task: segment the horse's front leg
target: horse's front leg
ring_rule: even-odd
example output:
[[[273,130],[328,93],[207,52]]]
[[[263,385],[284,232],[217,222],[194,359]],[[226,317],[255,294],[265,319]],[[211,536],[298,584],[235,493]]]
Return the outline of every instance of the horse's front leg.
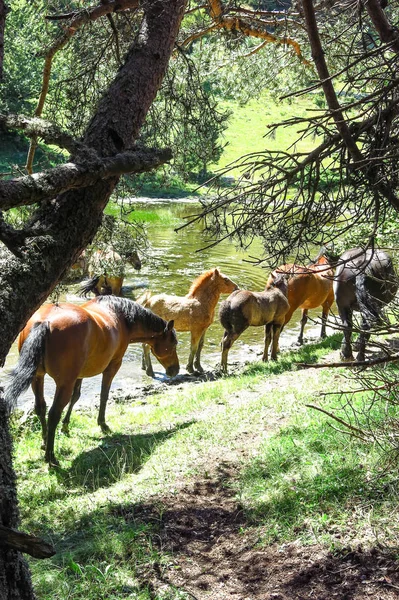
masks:
[[[100,405],[98,417],[97,422],[101,429],[104,434],[112,432],[108,426],[105,421],[105,414],[107,402],[109,394],[110,387],[113,379],[115,375],[118,371],[122,363],[122,359],[115,361],[110,363],[103,373],[102,380],[100,398]]]
[[[345,309],[339,310],[340,317],[343,325],[343,330],[344,336],[341,347],[341,359],[344,361],[354,361],[352,350],[351,341],[352,331],[353,329],[352,310],[348,308]]]
[[[149,345],[147,344],[143,344],[142,347],[142,369],[145,370],[147,375],[153,378],[154,378],[155,375],[153,369],[151,361],[151,349]]]
[[[282,324],[274,323],[272,325],[272,341],[271,360],[275,361],[277,360],[277,356],[279,349],[279,340],[280,334],[282,330]],[[266,361],[267,359],[267,349],[266,351]]]
[[[272,322],[265,324],[264,330],[265,334],[264,339],[264,350],[262,358],[262,361],[267,362],[268,360],[268,349],[270,345],[272,338],[273,324]],[[277,343],[276,352],[277,354],[278,343],[278,339],[277,337]],[[273,355],[273,350],[272,352],[272,357]]]
[[[82,379],[78,379],[75,384],[70,402],[69,403],[68,409],[64,419],[63,420],[62,429],[61,429],[64,434],[69,435],[69,424],[72,411],[74,406],[80,397],[81,391]]]

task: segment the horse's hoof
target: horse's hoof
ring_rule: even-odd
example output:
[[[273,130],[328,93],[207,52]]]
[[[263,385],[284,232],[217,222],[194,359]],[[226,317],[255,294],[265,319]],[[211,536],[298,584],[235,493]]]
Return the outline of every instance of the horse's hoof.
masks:
[[[100,424],[101,431],[105,434],[109,434],[113,432],[111,431],[110,427],[107,424],[103,423],[105,424]]]
[[[186,367],[186,371],[190,374],[193,374],[194,373],[194,369],[192,365],[187,365]]]
[[[59,462],[55,457],[54,455],[50,457],[47,457],[46,455],[45,460],[48,464],[49,468],[56,468],[60,467],[60,463]]]
[[[203,374],[204,372],[204,370],[201,365],[198,366],[194,365],[194,371],[193,371],[194,373]]]
[[[148,376],[152,378],[156,377],[155,376],[154,371],[152,370],[146,370],[147,377]]]
[[[65,424],[63,424],[61,428],[61,432],[65,435],[69,437],[70,436],[69,425]]]

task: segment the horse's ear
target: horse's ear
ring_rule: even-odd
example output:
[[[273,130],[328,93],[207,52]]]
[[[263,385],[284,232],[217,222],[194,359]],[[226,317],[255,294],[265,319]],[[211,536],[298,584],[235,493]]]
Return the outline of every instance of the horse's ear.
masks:
[[[167,331],[171,331],[174,327],[174,320],[169,320],[171,321],[168,321],[166,328]]]
[[[214,270],[213,278],[214,277],[220,276],[219,275],[220,273],[219,268],[216,267]]]
[[[270,275],[270,276],[272,279],[274,281],[276,277],[276,275],[273,271]]]

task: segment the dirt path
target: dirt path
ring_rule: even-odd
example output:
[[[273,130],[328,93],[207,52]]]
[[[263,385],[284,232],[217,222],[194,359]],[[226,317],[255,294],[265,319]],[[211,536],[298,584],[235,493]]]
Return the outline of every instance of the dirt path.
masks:
[[[368,548],[347,548],[333,554],[318,544],[305,546],[297,542],[260,548],[258,530],[249,523],[242,509],[231,491],[231,482],[238,478],[243,456],[256,449],[259,431],[251,431],[234,452],[219,448],[217,457],[207,457],[207,478],[195,480],[174,493],[157,499],[150,504],[122,508],[125,521],[152,523],[154,528],[153,544],[171,556],[171,562],[167,565],[154,564],[152,568],[141,573],[142,584],[151,587],[154,599],[159,598],[171,587],[186,592],[186,597],[198,600],[333,600],[363,600],[371,597],[375,600],[391,600],[399,598],[399,567],[395,557],[377,546]],[[292,372],[277,376],[230,399],[230,403],[250,402],[251,398],[271,390],[274,386],[291,388],[294,379],[303,378],[304,384],[311,377],[318,377],[315,368],[305,372]],[[268,425],[273,432],[282,423],[276,419]],[[336,360],[335,352],[328,357],[328,362]],[[210,464],[215,465],[210,472]]]

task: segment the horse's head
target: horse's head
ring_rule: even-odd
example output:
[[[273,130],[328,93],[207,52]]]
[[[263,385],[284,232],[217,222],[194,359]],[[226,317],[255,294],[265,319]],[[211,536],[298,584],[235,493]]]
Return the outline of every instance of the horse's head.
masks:
[[[289,275],[286,273],[278,273],[272,272],[267,283],[266,290],[274,289],[272,288],[279,289],[286,297],[288,290],[288,281]]]
[[[133,266],[135,270],[140,271],[142,265],[141,260],[136,250],[135,250],[130,253],[126,257],[128,262]]]
[[[213,273],[212,278],[217,282],[220,293],[226,294],[230,294],[234,291],[239,289],[238,285],[228,277],[221,272],[218,268],[215,268]]]
[[[151,338],[147,343],[150,345],[152,352],[165,369],[168,376],[173,377],[177,375],[179,371],[179,361],[176,350],[177,344],[177,338],[174,328],[174,320],[167,322],[165,329],[160,333]]]

